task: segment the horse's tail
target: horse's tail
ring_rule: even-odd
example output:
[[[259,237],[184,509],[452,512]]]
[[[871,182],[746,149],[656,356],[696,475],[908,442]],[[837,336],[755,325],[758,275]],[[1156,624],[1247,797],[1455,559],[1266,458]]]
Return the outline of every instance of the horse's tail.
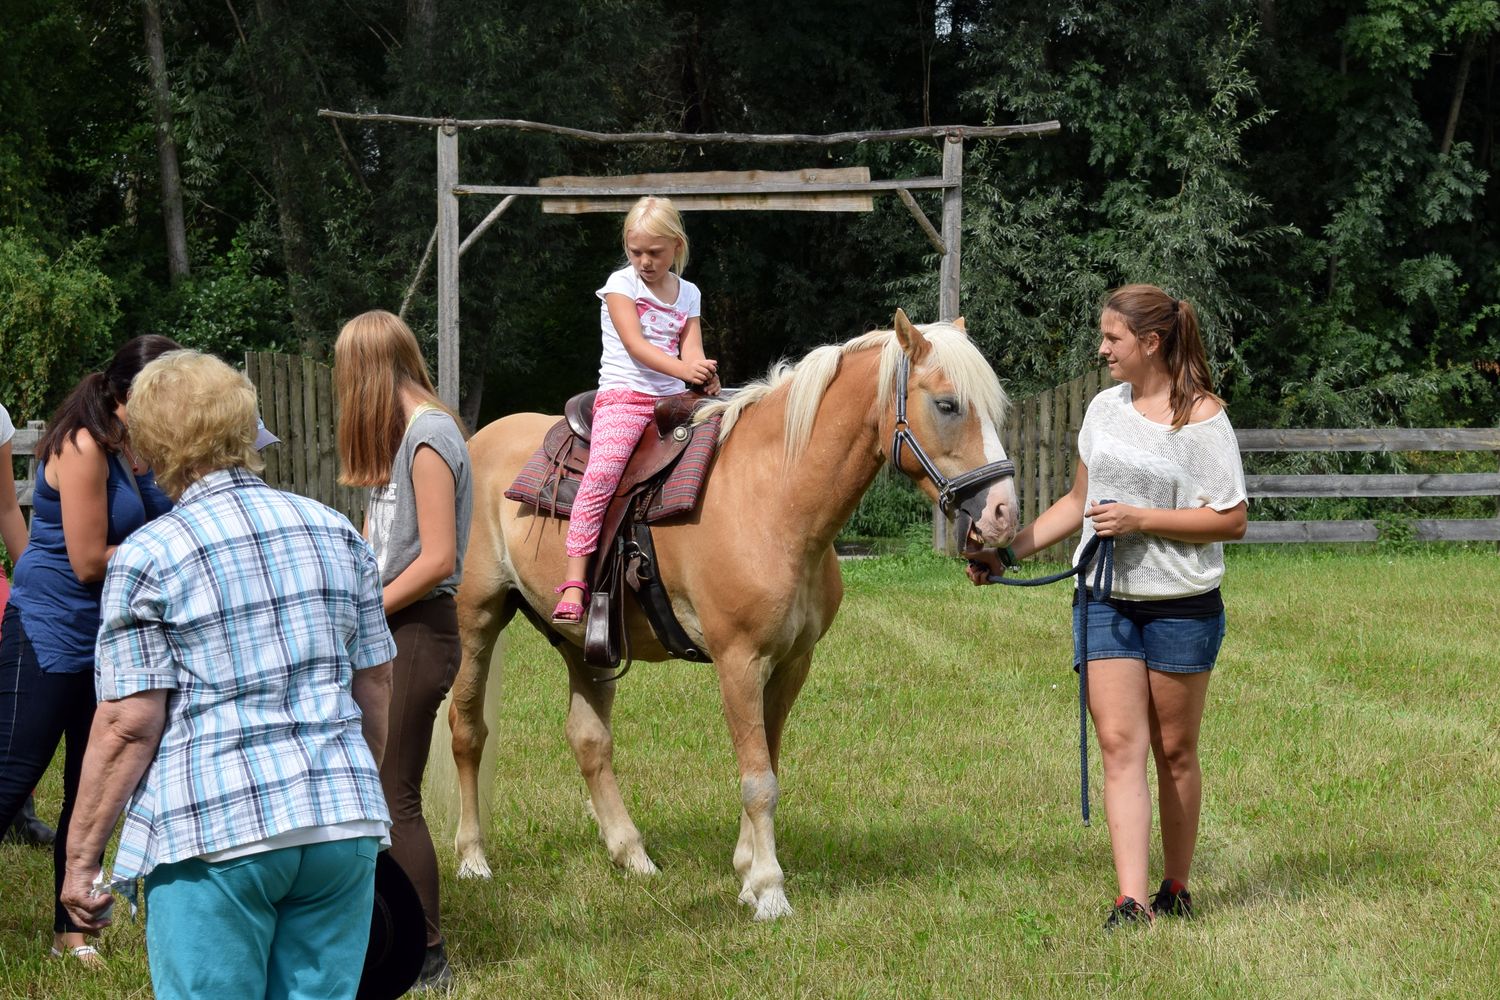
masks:
[[[424,814],[436,841],[452,838],[456,830],[460,809],[458,774],[452,751],[452,730],[449,719],[452,691],[439,708],[430,743],[428,763],[423,782]],[[496,766],[494,734],[497,730],[502,683],[497,682],[501,672],[493,671],[491,675],[497,681],[486,685],[483,707],[483,721],[490,738],[486,739],[479,766],[480,826],[486,829],[490,815],[493,781]],[[505,637],[503,633],[496,638],[493,653],[495,660],[504,661]]]

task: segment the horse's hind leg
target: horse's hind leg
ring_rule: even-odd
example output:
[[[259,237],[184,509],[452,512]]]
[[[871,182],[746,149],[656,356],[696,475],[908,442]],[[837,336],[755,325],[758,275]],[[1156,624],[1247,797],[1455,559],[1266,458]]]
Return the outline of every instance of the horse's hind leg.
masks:
[[[460,813],[455,836],[455,849],[459,859],[458,874],[460,878],[488,878],[492,873],[485,856],[480,822],[479,774],[487,730],[483,715],[487,682],[497,638],[515,614],[515,592],[503,592],[475,601],[472,586],[467,592],[461,586],[458,600],[462,653],[461,664],[452,689],[449,718],[452,735],[452,750],[458,775],[460,798]]]
[[[613,769],[613,740],[609,721],[615,692],[615,682],[598,682],[599,673],[586,664],[581,649],[565,644],[558,647],[567,663],[570,687],[570,702],[566,725],[566,734],[589,791],[591,807],[599,826],[601,836],[614,864],[638,874],[655,874],[658,870],[644,849],[643,841],[622,799]]]

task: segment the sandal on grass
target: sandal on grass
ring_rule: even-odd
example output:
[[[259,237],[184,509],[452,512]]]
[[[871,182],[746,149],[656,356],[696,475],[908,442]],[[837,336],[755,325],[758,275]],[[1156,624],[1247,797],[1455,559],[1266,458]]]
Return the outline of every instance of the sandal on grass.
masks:
[[[79,963],[88,968],[95,969],[104,969],[107,964],[95,946],[86,944],[60,949],[54,945],[50,949],[50,956],[56,958],[62,958],[71,957],[77,959]]]
[[[551,621],[556,624],[578,624],[584,621],[585,607],[589,597],[589,586],[585,581],[569,580],[554,588],[554,593],[562,594],[570,589],[578,589],[581,593],[580,602],[566,601],[559,601],[552,612]]]

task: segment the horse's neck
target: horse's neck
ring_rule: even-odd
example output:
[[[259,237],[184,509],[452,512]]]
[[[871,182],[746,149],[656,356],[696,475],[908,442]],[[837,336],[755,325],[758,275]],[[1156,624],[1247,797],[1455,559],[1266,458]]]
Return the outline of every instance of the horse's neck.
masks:
[[[746,412],[730,437],[740,434],[748,420],[760,442],[758,461],[763,469],[778,470],[766,477],[766,507],[780,511],[788,524],[793,524],[810,551],[825,551],[852,514],[884,462],[880,448],[880,415],[876,409],[879,350],[870,350],[846,356],[819,404],[813,430],[805,448],[789,468],[782,469],[780,458],[785,445],[785,398],[775,398]]]

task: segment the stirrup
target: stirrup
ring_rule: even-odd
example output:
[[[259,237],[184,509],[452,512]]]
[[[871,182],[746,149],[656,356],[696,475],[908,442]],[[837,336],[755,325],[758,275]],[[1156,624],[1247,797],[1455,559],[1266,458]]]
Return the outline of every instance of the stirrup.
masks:
[[[559,601],[552,612],[551,621],[555,624],[581,624],[585,619],[585,607],[589,599],[590,588],[587,582],[575,580],[568,580],[554,588],[554,593],[560,594],[569,589],[576,588],[581,590],[581,602]]]

